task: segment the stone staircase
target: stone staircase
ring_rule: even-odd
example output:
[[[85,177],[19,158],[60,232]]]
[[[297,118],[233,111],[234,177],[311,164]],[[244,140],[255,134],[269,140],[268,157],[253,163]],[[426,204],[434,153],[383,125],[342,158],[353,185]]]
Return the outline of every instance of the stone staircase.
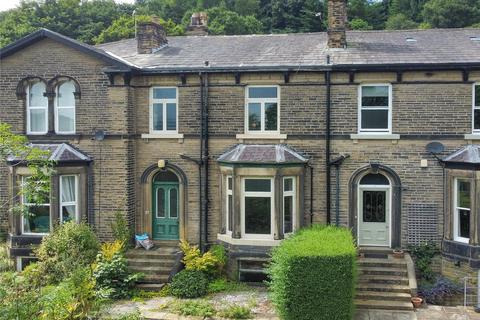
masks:
[[[413,269],[410,256],[406,253],[404,258],[393,258],[391,250],[381,249],[373,250],[360,250],[361,255],[358,260],[358,275],[356,297],[355,302],[358,309],[376,309],[399,310],[414,310],[411,301],[412,294],[416,289],[415,275]]]
[[[148,251],[142,248],[129,250],[126,254],[128,265],[131,271],[145,274],[144,277],[137,286],[139,288],[145,290],[159,290],[165,283],[169,281],[170,275],[175,265],[177,254],[179,251],[178,242],[165,241],[163,242],[155,241],[155,247]]]

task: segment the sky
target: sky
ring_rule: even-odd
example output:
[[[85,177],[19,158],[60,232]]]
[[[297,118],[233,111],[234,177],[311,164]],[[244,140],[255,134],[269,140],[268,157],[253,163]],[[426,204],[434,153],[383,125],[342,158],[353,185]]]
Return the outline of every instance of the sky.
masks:
[[[20,0],[0,0],[0,11],[3,11],[14,8],[15,7],[22,1]],[[134,3],[135,0],[115,0],[115,2],[120,3]]]

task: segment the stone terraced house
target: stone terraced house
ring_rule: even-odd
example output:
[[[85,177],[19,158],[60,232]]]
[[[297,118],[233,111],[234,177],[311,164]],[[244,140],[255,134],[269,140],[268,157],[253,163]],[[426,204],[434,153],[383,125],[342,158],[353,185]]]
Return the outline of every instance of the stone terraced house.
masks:
[[[204,247],[217,242],[226,245],[230,258],[230,274],[252,280],[260,262],[265,260],[270,249],[298,228],[315,223],[337,224],[351,228],[360,247],[404,248],[430,240],[438,243],[442,254],[436,269],[453,278],[471,274],[480,268],[480,145],[475,145],[480,138],[480,29],[448,29],[400,31],[345,31],[346,12],[343,0],[330,0],[329,31],[324,33],[227,36],[204,36],[205,25],[192,26],[195,35],[167,37],[162,26],[154,22],[137,24],[137,38],[90,46],[43,28],[0,50],[0,121],[10,124],[16,133],[27,135],[32,144],[51,151],[56,163],[49,203],[33,206],[31,219],[11,214],[6,207],[0,207],[0,233],[6,234],[10,252],[20,268],[33,259],[32,250],[58,221],[73,219],[90,223],[102,240],[112,239],[111,226],[116,211],[123,212],[137,233],[148,233],[160,247],[176,247],[180,238]],[[0,165],[0,202],[10,201],[28,170],[13,159]],[[149,259],[165,259],[163,266],[151,279],[165,281],[176,257],[139,251],[131,255],[132,264],[148,265]]]

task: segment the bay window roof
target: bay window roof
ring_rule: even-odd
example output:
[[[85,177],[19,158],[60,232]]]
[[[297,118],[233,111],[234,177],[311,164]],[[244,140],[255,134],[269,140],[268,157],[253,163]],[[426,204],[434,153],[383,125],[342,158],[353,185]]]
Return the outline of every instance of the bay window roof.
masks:
[[[238,144],[228,150],[218,157],[217,161],[221,163],[236,164],[273,164],[277,165],[288,164],[304,164],[308,162],[308,159],[294,150],[290,147],[282,144],[270,145],[260,145],[254,144],[250,145],[242,144]]]
[[[50,155],[48,160],[57,162],[58,163],[84,162],[93,161],[91,157],[67,143],[52,143],[50,144],[29,144],[29,146],[43,150],[48,151]],[[7,162],[10,164],[18,163],[23,161],[22,157],[11,156],[7,158]]]
[[[457,167],[475,169],[480,169],[480,145],[467,145],[447,156],[442,160],[446,167]]]

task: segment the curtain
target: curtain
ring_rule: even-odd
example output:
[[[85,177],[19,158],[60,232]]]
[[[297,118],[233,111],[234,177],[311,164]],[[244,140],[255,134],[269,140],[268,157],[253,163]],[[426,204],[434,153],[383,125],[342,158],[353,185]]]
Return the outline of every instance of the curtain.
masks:
[[[61,191],[62,196],[61,199],[62,203],[69,202],[74,202],[76,201],[75,196],[75,176],[62,176],[62,193]]]

